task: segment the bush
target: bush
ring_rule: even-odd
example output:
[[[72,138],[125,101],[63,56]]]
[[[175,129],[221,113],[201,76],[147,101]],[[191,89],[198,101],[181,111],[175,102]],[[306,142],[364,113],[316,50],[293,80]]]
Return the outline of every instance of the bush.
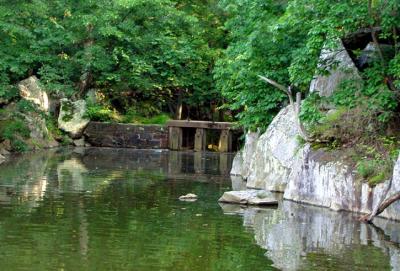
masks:
[[[112,110],[105,106],[96,104],[88,104],[86,112],[86,117],[93,121],[107,122],[114,121],[113,112]]]

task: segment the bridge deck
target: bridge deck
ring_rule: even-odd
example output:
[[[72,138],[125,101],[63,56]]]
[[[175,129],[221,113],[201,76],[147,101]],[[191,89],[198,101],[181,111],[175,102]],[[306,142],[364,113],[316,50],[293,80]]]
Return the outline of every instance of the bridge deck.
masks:
[[[234,123],[228,122],[220,122],[204,121],[184,120],[171,120],[167,122],[167,126],[170,127],[191,128],[213,129],[220,130],[238,130]]]

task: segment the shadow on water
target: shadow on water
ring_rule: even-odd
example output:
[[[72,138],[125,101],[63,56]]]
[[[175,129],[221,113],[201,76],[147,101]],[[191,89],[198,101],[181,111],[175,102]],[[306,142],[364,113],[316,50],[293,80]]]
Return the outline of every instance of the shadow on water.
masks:
[[[218,205],[217,201],[222,192],[233,189],[243,189],[245,185],[241,180],[229,177],[233,154],[227,154],[90,148],[86,149],[68,149],[29,154],[14,158],[0,167],[0,265],[3,270],[228,270],[365,270],[400,270],[399,236],[400,224],[384,220],[377,220],[377,227],[358,223],[352,214],[332,212],[328,210],[284,201],[275,209],[255,208],[227,205]],[[183,202],[176,199],[187,192],[199,195],[199,200],[193,203]]]

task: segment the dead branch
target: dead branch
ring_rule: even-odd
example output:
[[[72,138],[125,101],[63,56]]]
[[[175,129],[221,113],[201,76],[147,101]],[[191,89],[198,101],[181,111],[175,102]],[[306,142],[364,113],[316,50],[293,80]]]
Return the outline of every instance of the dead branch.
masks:
[[[299,92],[296,93],[296,101],[293,100],[292,90],[292,86],[286,87],[284,86],[271,79],[268,78],[260,75],[258,75],[259,78],[269,84],[279,89],[285,93],[288,96],[290,105],[292,107],[296,120],[296,121],[300,135],[304,140],[309,141],[310,141],[310,138],[307,133],[303,125],[300,120],[301,100],[301,93]]]

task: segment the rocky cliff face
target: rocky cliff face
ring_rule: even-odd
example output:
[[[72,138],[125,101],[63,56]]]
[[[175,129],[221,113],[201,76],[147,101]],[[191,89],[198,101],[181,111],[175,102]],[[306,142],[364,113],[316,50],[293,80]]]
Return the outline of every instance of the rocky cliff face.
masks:
[[[284,192],[284,198],[289,200],[326,207],[335,210],[342,210],[365,213],[370,213],[379,202],[389,183],[388,181],[371,188],[366,183],[356,180],[354,172],[339,155],[335,155],[321,150],[315,151],[307,144],[303,145],[299,144],[298,130],[292,107],[283,108],[272,122],[265,133],[258,138],[252,134],[247,134],[245,148],[236,156],[231,174],[240,175],[247,180],[247,187],[275,191]],[[316,77],[311,85],[310,91],[317,92],[322,96],[329,96],[343,80],[349,79],[347,75],[357,77],[357,70],[343,46],[338,49],[340,53],[323,51],[321,55],[321,62],[325,62],[330,58],[339,63],[337,70],[331,71],[330,75]],[[388,196],[400,191],[400,156],[395,165],[392,182]],[[400,220],[400,203],[395,203],[381,214],[382,217]],[[343,69],[349,69],[354,71],[344,73]]]
[[[250,172],[247,179],[247,188],[256,188],[284,192],[284,198],[290,200],[329,208],[337,211],[341,210],[364,213],[370,213],[379,202],[389,182],[382,183],[373,188],[369,187],[367,183],[356,180],[355,175],[347,164],[336,156],[332,155],[321,150],[313,151],[308,144],[300,146],[297,140],[297,135],[293,126],[287,125],[290,119],[288,108],[284,108],[274,121],[274,125],[270,126],[265,134],[261,135],[252,156],[246,147],[241,153],[248,153],[245,160],[242,154],[238,154],[233,165],[232,172]],[[400,190],[400,156],[395,165],[389,196]],[[400,220],[400,203],[398,202],[386,209],[380,216],[391,219]]]
[[[252,155],[251,154],[252,150],[246,146],[242,153],[248,153],[243,158],[243,166],[242,171],[248,173],[242,177],[247,178],[247,185],[251,188],[257,188],[275,191],[284,192],[294,159],[299,146],[297,138],[298,131],[292,108],[289,106],[281,110],[281,111],[275,118],[265,133],[258,139]]]

